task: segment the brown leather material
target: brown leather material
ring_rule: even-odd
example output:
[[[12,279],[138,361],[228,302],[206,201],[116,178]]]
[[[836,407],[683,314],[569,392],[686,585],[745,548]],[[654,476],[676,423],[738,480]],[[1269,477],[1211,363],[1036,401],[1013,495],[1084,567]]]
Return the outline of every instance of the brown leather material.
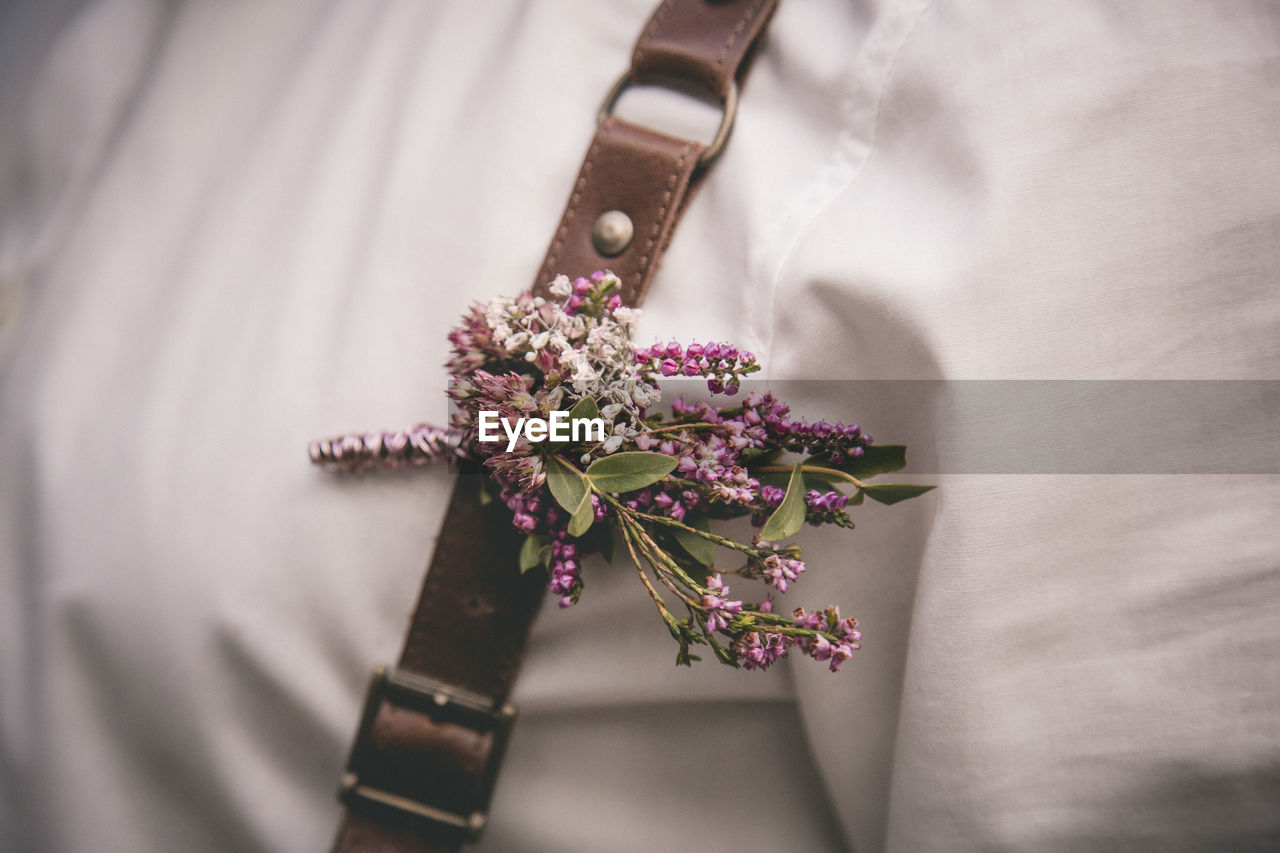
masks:
[[[433,834],[432,830],[389,809],[369,809],[365,811],[349,810],[332,849],[333,853],[438,853],[451,853],[458,850],[462,842],[454,833],[441,832]]]
[[[629,123],[613,116],[602,120],[583,163],[566,208],[539,275],[538,284],[544,284],[557,274],[585,275],[599,269],[609,269],[618,275],[623,285],[623,300],[633,306],[641,301],[681,213],[698,160],[705,147],[700,143],[676,139]],[[601,255],[594,247],[591,234],[592,226],[601,213],[615,209],[626,213],[633,223],[634,237],[628,248],[614,258]]]
[[[664,0],[652,16],[635,47],[632,59],[632,75],[637,82],[680,81],[691,84],[723,100],[777,6],[777,0],[698,0]]]
[[[430,715],[385,701],[375,716],[373,735],[374,772],[365,774],[362,781],[382,789],[396,792],[458,814],[470,814],[480,795],[480,786],[487,760],[493,746],[494,731],[477,731],[469,726],[433,719]],[[423,774],[422,767],[432,767],[432,774]]]
[[[517,674],[524,643],[546,585],[545,571],[518,572],[519,552],[524,537],[513,528],[509,511],[496,499],[487,506],[480,506],[481,474],[460,474],[439,535],[398,667],[481,695],[499,706],[507,699]]]
[[[497,500],[481,505],[482,475],[473,471],[459,474],[419,598],[398,667],[400,671],[429,678],[477,695],[496,711],[506,702],[514,683],[526,638],[546,588],[545,571],[518,572],[522,536],[513,528],[509,512]],[[443,719],[433,708],[413,708],[385,695],[375,710],[370,747],[360,756],[360,783],[461,815],[485,808],[482,783],[496,741],[494,728]],[[420,853],[457,850],[466,838],[462,831],[439,826],[375,804],[363,803],[349,808],[333,851],[400,851]]]
[[[459,475],[414,614],[398,669],[409,676],[428,678],[469,694],[487,710],[499,711],[511,693],[527,636],[547,585],[545,571],[518,572],[522,536],[511,526],[509,512],[497,500],[482,506],[479,473]],[[533,289],[542,294],[554,274],[583,275],[610,268],[623,280],[627,304],[640,304],[676,225],[705,168],[698,160],[706,149],[702,143],[676,139],[609,116],[601,121]],[[501,752],[504,736],[484,714],[450,718],[443,697],[423,703],[383,692],[368,708],[357,775],[362,783],[460,816],[483,810],[491,755]],[[700,89],[722,99],[744,65],[777,4],[777,0],[664,0],[647,24],[633,52],[632,78]],[[333,849],[334,853],[449,853],[464,844],[466,833],[375,802],[360,799],[349,807]],[[634,223],[632,242],[614,258],[598,254],[590,234],[598,216],[608,210],[622,210]]]

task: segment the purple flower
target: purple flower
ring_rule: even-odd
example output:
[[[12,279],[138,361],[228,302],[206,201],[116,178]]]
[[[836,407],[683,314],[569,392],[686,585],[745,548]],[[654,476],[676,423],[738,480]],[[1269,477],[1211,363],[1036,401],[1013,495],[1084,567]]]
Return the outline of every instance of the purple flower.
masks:
[[[520,436],[507,451],[505,442],[479,441],[479,412],[492,411],[502,419],[545,418],[590,393],[613,432],[604,444],[565,451],[562,460],[582,470],[614,451],[660,452],[675,461],[674,475],[619,496],[618,512],[651,514],[681,521],[748,517],[757,527],[786,497],[782,487],[762,484],[752,473],[785,452],[826,458],[834,467],[863,455],[871,440],[854,424],[792,419],[789,407],[770,393],[751,392],[739,406],[675,400],[670,419],[647,412],[657,402],[659,380],[668,377],[702,377],[713,394],[738,394],[745,378],[760,369],[753,354],[726,342],[662,342],[639,348],[630,340],[632,317],[624,309],[617,276],[598,270],[587,277],[557,276],[542,297],[526,292],[511,300],[499,297],[472,306],[449,335],[453,442],[433,438],[420,452],[454,456],[483,465],[516,530],[539,537],[533,544],[549,544],[548,586],[562,608],[577,603],[583,588],[581,562],[597,548],[594,538],[570,542],[569,517],[549,491],[545,468],[557,450],[537,447],[538,439]],[[713,574],[702,588],[690,579],[688,591],[698,598],[692,622],[681,622],[677,634],[687,660],[690,626],[728,634],[735,659],[746,669],[766,669],[795,646],[836,670],[860,647],[857,619],[840,617],[837,608],[793,612],[799,638],[780,633],[769,597],[743,614],[743,601],[733,600],[720,574]],[[380,459],[386,468],[418,447],[416,433],[347,436],[326,445],[335,460]],[[747,572],[783,594],[806,568],[796,547],[770,550],[755,540]],[[807,521],[851,526],[844,494],[814,489],[804,494]],[[592,495],[593,519],[605,522],[612,506]],[[631,523],[650,524],[636,515]]]
[[[843,642],[833,646],[830,655],[830,660],[829,667],[832,672],[838,672],[842,663],[851,657],[854,651],[857,647],[848,643]]]
[[[793,611],[793,619],[798,627],[806,628],[817,631],[823,631],[827,630],[827,623],[823,620],[821,612],[807,613],[802,606]]]
[[[840,510],[848,503],[849,497],[833,490],[822,494],[816,490],[809,490],[805,496],[806,502],[811,509],[818,513],[829,511]]]
[[[852,616],[847,618],[838,620],[836,625],[835,632],[840,638],[846,642],[855,650],[860,648],[860,640],[862,636],[861,632],[857,630],[858,624],[858,620]],[[836,613],[838,616],[838,608],[835,608]]]
[[[731,590],[728,586],[723,584],[720,573],[707,578],[706,585],[709,592],[703,595],[700,602],[707,618],[706,627],[708,632],[727,629],[728,625],[728,617],[741,612],[743,602],[739,600],[726,600]]]
[[[766,633],[763,642],[759,633],[752,631],[739,638],[732,647],[743,667],[749,670],[764,670],[786,654],[790,639],[775,633]]]
[[[795,581],[800,573],[805,572],[805,562],[774,553],[768,556],[763,562],[763,575],[767,583],[773,586],[781,593],[785,593],[790,583]]]

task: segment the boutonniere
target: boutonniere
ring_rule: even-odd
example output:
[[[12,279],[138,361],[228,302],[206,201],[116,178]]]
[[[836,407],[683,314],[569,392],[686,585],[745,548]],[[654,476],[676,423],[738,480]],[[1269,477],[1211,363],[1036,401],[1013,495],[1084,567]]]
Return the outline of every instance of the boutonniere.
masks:
[[[556,277],[548,299],[527,294],[473,306],[451,333],[450,396],[456,405],[449,430],[424,424],[401,432],[350,435],[311,444],[311,458],[316,463],[348,471],[462,460],[481,465],[487,474],[487,499],[501,500],[526,538],[515,571],[544,570],[561,607],[574,605],[583,593],[582,563],[588,555],[625,556],[678,646],[677,663],[689,665],[703,644],[724,664],[762,670],[795,648],[835,670],[859,648],[858,620],[834,607],[776,612],[772,593],[784,594],[807,569],[799,545],[786,542],[807,524],[853,527],[849,509],[869,499],[889,505],[928,492],[933,486],[868,482],[873,477],[905,467],[905,447],[877,445],[855,425],[792,418],[789,407],[769,392],[741,393],[742,380],[761,369],[754,355],[723,343],[634,345],[631,335],[639,312],[622,304],[617,277],[599,271],[589,278]],[[669,415],[657,411],[661,382],[668,377],[699,377],[723,404],[673,402]],[[772,591],[754,604],[733,597],[726,576],[762,580]],[[712,522],[747,516],[759,531],[746,542],[716,533]]]

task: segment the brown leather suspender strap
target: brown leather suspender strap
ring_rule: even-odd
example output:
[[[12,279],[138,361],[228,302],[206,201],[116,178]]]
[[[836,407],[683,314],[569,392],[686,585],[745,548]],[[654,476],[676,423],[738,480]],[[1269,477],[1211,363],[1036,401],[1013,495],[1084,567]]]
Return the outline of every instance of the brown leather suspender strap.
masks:
[[[409,853],[456,850],[482,829],[495,774],[515,712],[508,702],[525,641],[547,583],[542,572],[517,572],[520,538],[501,504],[481,505],[479,473],[465,472],[458,477],[397,669],[376,671],[339,793],[349,809],[333,850]],[[649,20],[635,47],[631,66],[612,91],[534,288],[541,291],[556,273],[579,275],[608,267],[621,276],[628,304],[640,302],[692,189],[725,143],[736,104],[736,83],[778,0],[664,0]],[[621,91],[632,82],[695,91],[722,103],[726,117],[711,144],[673,138],[608,115]]]
[[[631,66],[618,80],[606,98],[597,132],[587,153],[567,205],[534,286],[543,285],[558,273],[584,274],[599,269],[610,268],[622,280],[624,302],[639,305],[695,185],[721,151],[731,130],[737,103],[737,81],[748,66],[751,55],[777,4],[777,0],[665,0],[650,18],[633,51]],[[663,86],[706,96],[720,103],[724,112],[719,130],[710,144],[673,138],[619,119],[609,114],[624,89],[632,83]],[[606,222],[610,213],[622,215],[623,233],[613,241]]]

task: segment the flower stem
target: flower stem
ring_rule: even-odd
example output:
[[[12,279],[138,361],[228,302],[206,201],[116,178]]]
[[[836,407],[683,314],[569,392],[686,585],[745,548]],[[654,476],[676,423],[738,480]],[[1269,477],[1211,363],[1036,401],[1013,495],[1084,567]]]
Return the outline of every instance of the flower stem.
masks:
[[[845,480],[860,489],[867,487],[865,483],[851,475],[837,469],[824,467],[803,465],[803,470],[835,479]],[[755,469],[762,473],[785,473],[790,474],[795,468],[800,466],[768,465]]]
[[[707,590],[698,583],[659,545],[652,538],[636,517],[642,514],[623,506],[617,499],[601,492],[602,497],[617,511],[618,515],[632,525],[633,530],[637,536],[637,542],[654,556],[665,570],[673,574],[684,584],[698,595],[706,594]]]
[[[622,533],[633,563],[642,583],[652,598],[664,621],[673,632],[677,631],[675,618],[670,612],[660,595],[653,586],[642,566],[639,558],[636,553],[631,532],[624,526],[620,526]]]
[[[693,422],[691,423],[679,423],[662,426],[649,430],[650,435],[659,433],[689,429],[726,429],[722,424],[718,424],[706,422]]]
[[[691,607],[697,607],[697,603],[671,581],[667,571],[662,567],[660,558],[654,554],[652,549],[646,546],[645,541],[639,537],[645,536],[643,530],[633,519],[623,519],[622,529],[634,562],[639,570],[641,566],[632,546],[633,538],[645,559],[654,570],[660,581],[687,605]],[[647,577],[642,573],[648,587]]]
[[[756,554],[758,549],[713,533],[698,529],[672,518],[636,511],[631,511],[639,518],[655,523],[682,530],[708,540],[718,545],[750,554]]]

